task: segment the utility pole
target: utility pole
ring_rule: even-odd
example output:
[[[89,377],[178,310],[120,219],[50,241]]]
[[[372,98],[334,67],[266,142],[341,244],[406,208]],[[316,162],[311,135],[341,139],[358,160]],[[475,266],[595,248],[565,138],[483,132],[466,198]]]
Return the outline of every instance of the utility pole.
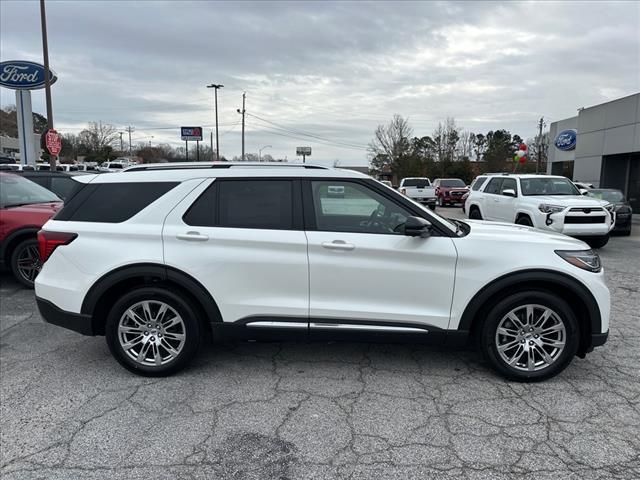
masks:
[[[246,94],[244,91],[243,94],[242,110],[238,109],[237,110],[238,113],[242,115],[242,153],[241,160],[244,161],[245,159],[245,112],[246,114],[245,103]]]
[[[122,137],[124,132],[119,132],[120,140],[120,151],[121,155],[123,151],[123,139]]]
[[[544,124],[545,126],[544,121],[542,116],[539,121],[539,132],[537,150],[538,148],[537,157],[536,170],[536,174],[538,174],[541,163],[542,149],[542,131]]]
[[[206,87],[209,88],[214,88],[215,110],[215,117],[216,139],[216,160],[219,161],[219,141],[218,120],[218,114],[217,95],[218,89],[225,87],[221,84],[211,84]]]
[[[134,130],[135,132],[135,128],[129,126],[125,129],[127,133],[128,131],[129,150],[129,156],[133,155],[132,154],[132,147],[131,134]]]
[[[45,3],[44,0],[40,0],[41,28],[43,48],[43,55],[45,75],[45,89],[46,99],[47,121],[47,125],[48,129],[53,129],[54,127],[51,92],[50,71],[49,67],[48,44]],[[55,172],[57,158],[54,156],[50,155],[50,170]],[[33,132],[25,132],[29,135],[33,135]]]
[[[213,163],[215,156],[214,157],[213,143],[213,132],[210,132],[210,144],[212,155],[211,160]]]
[[[200,154],[199,143],[199,142],[200,141],[196,140],[196,161],[200,162],[200,157],[199,152]]]

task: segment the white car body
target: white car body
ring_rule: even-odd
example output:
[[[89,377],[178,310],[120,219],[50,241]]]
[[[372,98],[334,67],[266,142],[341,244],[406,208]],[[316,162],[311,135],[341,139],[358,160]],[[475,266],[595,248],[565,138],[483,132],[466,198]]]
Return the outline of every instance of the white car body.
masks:
[[[491,285],[499,285],[512,278],[522,282],[557,278],[589,296],[594,335],[607,335],[609,316],[609,294],[602,272],[594,273],[577,268],[556,254],[555,250],[587,250],[587,244],[566,236],[527,227],[470,220],[467,235],[457,234],[456,226],[362,174],[344,170],[242,165],[229,168],[146,168],[117,175],[77,176],[78,182],[97,184],[177,181],[177,185],[124,222],[112,223],[50,219],[42,229],[48,232],[71,232],[78,235],[72,242],[54,249],[34,283],[41,312],[55,310],[55,317],[74,317],[75,330],[98,335],[94,321],[101,314],[88,307],[105,279],[129,270],[174,272],[191,279],[214,298],[223,324],[254,327],[303,329],[311,334],[315,331],[378,330],[389,335],[397,332],[446,337],[452,344],[457,336],[467,338],[470,328],[469,310]],[[191,206],[213,183],[237,178],[262,179],[271,177],[349,182],[361,182],[393,198],[433,224],[434,232],[427,238],[392,234],[322,231],[315,229],[281,230],[190,226],[182,219]],[[46,320],[62,325],[60,320]]]
[[[430,179],[425,177],[408,177],[402,179],[398,189],[402,194],[419,203],[428,205],[434,208],[437,201],[436,188],[431,183]],[[425,183],[424,187],[419,187],[411,185],[410,184],[417,181]]]
[[[525,215],[535,228],[556,232],[571,236],[607,236],[615,223],[608,202],[579,194],[571,195],[529,195],[523,194],[522,182],[531,179],[560,179],[569,181],[564,177],[547,175],[508,175],[489,175],[483,185],[477,190],[472,189],[466,201],[466,210],[471,218],[473,208],[479,209],[482,219],[485,220],[514,223]],[[499,193],[489,193],[490,186],[493,179],[509,179],[510,185],[516,185],[516,197],[509,196]],[[541,211],[541,205],[556,206],[558,211],[551,213]]]

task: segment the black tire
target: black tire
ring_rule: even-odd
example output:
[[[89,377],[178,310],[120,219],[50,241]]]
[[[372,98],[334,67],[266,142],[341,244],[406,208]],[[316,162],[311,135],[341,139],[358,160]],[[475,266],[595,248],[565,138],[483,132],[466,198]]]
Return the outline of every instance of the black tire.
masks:
[[[528,216],[524,215],[521,215],[516,221],[515,223],[521,225],[529,226],[533,226],[533,224],[531,220]]]
[[[497,372],[508,379],[523,382],[532,382],[545,380],[558,374],[568,366],[578,350],[580,335],[579,327],[574,313],[569,306],[560,296],[543,291],[534,290],[510,295],[500,301],[491,308],[480,330],[478,341],[480,352],[486,362]],[[501,321],[507,314],[515,309],[528,305],[536,305],[551,309],[565,328],[565,343],[564,348],[550,364],[538,370],[532,371],[519,369],[509,365],[499,354],[496,339],[496,333]],[[533,339],[529,338],[526,342]]]
[[[29,288],[34,288],[34,280],[40,270],[41,266],[38,248],[38,242],[36,238],[29,238],[19,243],[13,250],[10,257],[10,264],[11,270],[14,276],[20,283]],[[33,257],[33,262],[29,259]]]
[[[469,212],[469,218],[471,219],[482,220],[482,216],[478,207],[474,206],[471,206]]]
[[[630,236],[631,234],[631,228],[627,229],[629,230],[626,230],[618,232],[619,235],[622,236]]]
[[[196,314],[196,309],[186,300],[174,292],[158,287],[143,287],[125,294],[118,299],[108,314],[105,331],[106,341],[112,354],[120,364],[130,371],[143,376],[168,376],[186,367],[195,356],[199,348],[204,330]],[[184,341],[178,354],[164,364],[156,366],[140,363],[132,358],[122,346],[119,335],[119,323],[125,312],[141,302],[148,302],[156,305],[161,302],[169,306],[178,314],[182,321],[184,334]],[[170,334],[169,330],[148,330],[142,343],[157,339],[151,335],[156,335],[161,331],[165,333],[165,340]],[[157,338],[158,343],[164,341]],[[178,348],[174,342],[173,347]],[[149,348],[153,351],[153,345]],[[159,337],[163,337],[160,332]],[[157,346],[155,351],[159,351]]]
[[[433,204],[428,204],[428,207],[433,211],[437,210],[436,209],[436,205],[435,203]]]
[[[609,239],[610,238],[608,234],[603,236],[590,237],[586,237],[583,239],[587,244],[593,248],[598,249],[603,247],[608,243]]]

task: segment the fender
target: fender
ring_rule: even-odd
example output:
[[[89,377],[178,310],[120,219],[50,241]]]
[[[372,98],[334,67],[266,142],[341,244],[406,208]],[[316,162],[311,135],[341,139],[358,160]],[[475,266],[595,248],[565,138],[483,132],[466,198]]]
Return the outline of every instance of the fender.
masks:
[[[123,266],[106,274],[94,283],[87,293],[82,303],[81,314],[93,316],[97,303],[105,292],[115,285],[128,279],[143,277],[157,278],[164,281],[170,281],[179,285],[195,297],[205,311],[211,322],[218,322],[222,321],[219,309],[213,298],[203,285],[191,276],[186,273],[174,268],[159,264],[145,263]]]
[[[514,284],[531,282],[561,285],[569,290],[580,299],[588,313],[592,333],[597,334],[601,333],[601,317],[598,305],[592,294],[581,282],[566,274],[550,270],[537,269],[533,270],[526,270],[508,274],[496,279],[478,291],[468,304],[461,318],[458,330],[469,331],[475,317],[487,300],[502,290],[512,287]]]
[[[41,231],[41,227],[34,225],[25,226],[11,232],[0,244],[0,263],[3,263],[5,259],[6,251],[7,246],[11,244],[17,237],[26,234],[33,235],[35,236],[40,229]]]

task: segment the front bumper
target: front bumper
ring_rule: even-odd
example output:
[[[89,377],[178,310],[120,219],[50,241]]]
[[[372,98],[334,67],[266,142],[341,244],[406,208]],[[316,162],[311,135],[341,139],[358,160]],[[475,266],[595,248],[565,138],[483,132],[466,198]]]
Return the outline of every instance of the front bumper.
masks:
[[[82,334],[91,336],[95,335],[93,325],[92,317],[88,315],[80,314],[64,311],[49,301],[42,298],[36,297],[37,306],[41,316],[45,322],[75,331]]]
[[[566,221],[567,217],[564,212],[550,214],[539,214],[536,223],[540,228],[550,230],[570,236],[604,236],[609,234],[613,227],[610,217],[606,218],[604,222],[586,223],[569,223]],[[595,213],[591,216],[600,217],[604,215],[601,213]],[[588,216],[584,215],[583,218]]]

